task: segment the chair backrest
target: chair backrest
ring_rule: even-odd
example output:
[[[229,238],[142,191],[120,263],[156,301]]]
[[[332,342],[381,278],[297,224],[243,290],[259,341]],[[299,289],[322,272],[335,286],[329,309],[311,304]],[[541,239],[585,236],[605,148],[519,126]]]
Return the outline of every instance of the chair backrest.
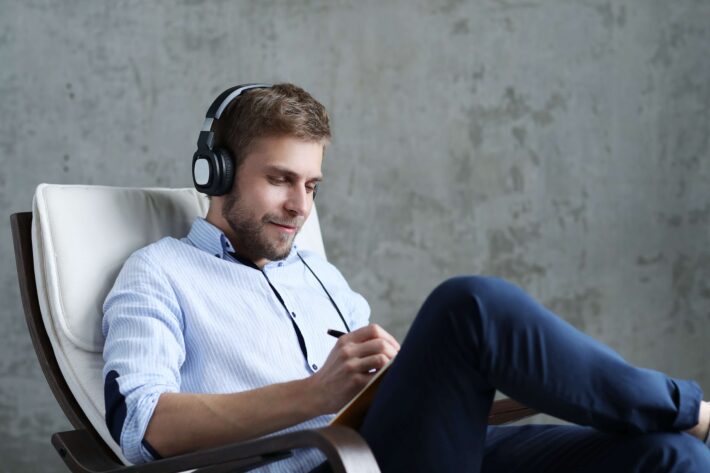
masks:
[[[109,433],[104,421],[105,409],[103,396],[102,359],[103,339],[101,328],[103,302],[124,262],[132,252],[165,236],[181,237],[187,235],[194,218],[205,215],[209,204],[207,198],[193,189],[129,188],[94,186],[40,184],[35,193],[32,216],[32,251],[37,298],[45,330],[61,373],[77,404],[96,432],[123,462],[127,462]],[[325,254],[315,208],[296,240],[298,247]],[[79,413],[74,417],[68,415],[73,424],[84,421]],[[66,400],[58,400],[67,413]]]

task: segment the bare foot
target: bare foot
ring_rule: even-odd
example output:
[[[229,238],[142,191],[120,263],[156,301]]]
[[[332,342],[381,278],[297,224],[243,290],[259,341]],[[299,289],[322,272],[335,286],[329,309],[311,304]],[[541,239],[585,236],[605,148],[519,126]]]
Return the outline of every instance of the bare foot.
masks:
[[[698,438],[704,442],[708,439],[708,434],[710,430],[710,402],[702,401],[700,407],[698,424],[692,428],[686,431],[688,433]]]

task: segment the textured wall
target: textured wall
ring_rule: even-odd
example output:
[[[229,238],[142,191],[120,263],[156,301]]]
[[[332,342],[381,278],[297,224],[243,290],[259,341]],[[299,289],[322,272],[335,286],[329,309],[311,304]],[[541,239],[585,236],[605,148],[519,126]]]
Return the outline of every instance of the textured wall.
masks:
[[[40,182],[149,186],[190,186],[189,162],[206,106],[219,91],[235,83],[251,81],[292,81],[307,88],[328,107],[333,117],[335,139],[324,166],[327,180],[318,199],[328,255],[371,302],[374,319],[402,339],[425,294],[444,277],[462,273],[496,274],[517,282],[578,327],[610,344],[633,362],[699,380],[710,390],[710,147],[710,4],[706,1],[455,1],[329,2],[74,1],[0,0],[0,208],[5,209],[5,238],[0,240],[2,316],[0,357],[0,471],[64,471],[49,444],[49,433],[68,427],[43,380],[23,322],[9,234],[9,213],[29,209],[34,188]]]

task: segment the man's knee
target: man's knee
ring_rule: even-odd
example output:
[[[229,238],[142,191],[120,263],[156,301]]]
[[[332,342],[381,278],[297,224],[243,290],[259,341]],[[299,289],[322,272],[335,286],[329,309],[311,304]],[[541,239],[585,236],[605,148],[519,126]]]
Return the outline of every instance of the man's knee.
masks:
[[[685,433],[653,433],[639,436],[638,449],[640,460],[637,472],[689,473],[710,471],[710,451],[705,444]]]
[[[484,312],[480,315],[494,315],[500,312],[512,300],[523,294],[522,290],[516,286],[500,278],[484,276],[458,276],[445,280],[430,295],[428,301],[437,307],[452,312],[464,313],[469,316],[471,313]]]
[[[462,330],[463,326],[473,324],[479,329],[486,325],[488,319],[495,318],[499,311],[500,303],[510,291],[511,284],[499,278],[480,276],[458,276],[446,280],[434,289],[425,302],[419,317],[424,319],[431,329],[435,326],[440,328],[447,327],[447,330]]]
[[[497,295],[503,290],[510,290],[511,284],[504,280],[499,278],[487,276],[469,275],[471,276],[458,276],[450,278],[444,281],[432,292],[431,296],[439,298],[448,301],[457,301],[462,298],[468,298],[473,295],[474,296],[488,299]]]

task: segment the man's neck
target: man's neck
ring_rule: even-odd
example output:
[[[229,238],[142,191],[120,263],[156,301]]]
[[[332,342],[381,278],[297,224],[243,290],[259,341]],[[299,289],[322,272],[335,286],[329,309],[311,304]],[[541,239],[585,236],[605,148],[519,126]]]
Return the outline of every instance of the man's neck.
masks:
[[[240,254],[237,248],[239,248],[237,244],[236,239],[229,225],[223,217],[211,207],[205,217],[205,220],[222,231],[229,241],[232,246],[235,250],[232,254],[239,261],[248,266],[256,267],[256,269],[261,269],[271,261],[265,258],[258,259],[254,259],[248,255]]]

